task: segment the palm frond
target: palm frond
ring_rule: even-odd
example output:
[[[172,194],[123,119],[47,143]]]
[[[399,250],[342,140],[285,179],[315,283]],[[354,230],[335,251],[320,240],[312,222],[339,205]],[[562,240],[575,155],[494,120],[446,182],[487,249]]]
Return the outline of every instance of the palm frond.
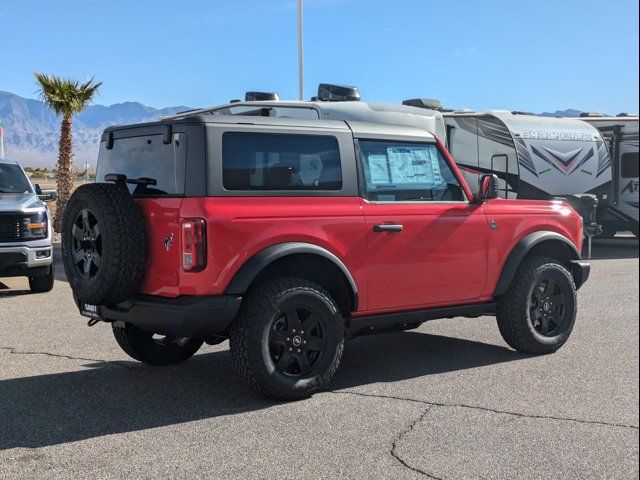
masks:
[[[56,115],[69,116],[80,112],[94,100],[97,93],[103,82],[94,82],[94,77],[82,83],[76,80],[35,72],[34,75],[40,87],[38,92],[43,101]]]

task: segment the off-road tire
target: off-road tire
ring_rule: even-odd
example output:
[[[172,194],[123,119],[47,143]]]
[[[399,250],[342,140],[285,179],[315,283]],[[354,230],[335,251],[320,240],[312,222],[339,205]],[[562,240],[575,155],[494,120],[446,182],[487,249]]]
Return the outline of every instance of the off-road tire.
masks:
[[[113,184],[98,183],[82,185],[72,195],[64,211],[62,238],[62,257],[66,275],[74,294],[82,302],[100,305],[114,305],[130,297],[136,290],[144,276],[146,257],[145,232],[143,218],[133,198],[125,187]],[[88,209],[94,216],[100,228],[102,253],[100,266],[96,275],[92,278],[85,278],[80,275],[73,262],[73,227],[77,214],[84,209]]]
[[[519,352],[531,354],[546,354],[554,352],[560,348],[568,339],[575,323],[577,307],[577,300],[575,282],[570,272],[557,259],[535,256],[524,258],[507,292],[498,302],[497,317],[497,323],[501,334],[506,343]],[[566,291],[567,299],[567,318],[560,332],[553,336],[543,336],[535,330],[530,319],[529,302],[533,290],[538,284],[538,279],[545,273],[554,275]]]
[[[171,337],[166,337],[170,340],[166,343],[162,343],[162,339],[155,339],[153,333],[147,332],[129,323],[126,323],[122,326],[112,326],[114,336],[118,344],[124,352],[134,359],[150,365],[163,366],[177,364],[185,361],[192,357],[199,349],[203,343],[203,339],[197,338],[190,338],[183,346],[171,340]]]
[[[344,335],[343,320],[336,302],[326,290],[313,282],[304,279],[290,278],[283,278],[270,280],[252,289],[243,301],[239,312],[232,326],[230,337],[230,347],[233,366],[238,375],[253,389],[266,397],[279,400],[294,400],[308,397],[328,385],[338,367],[344,346]],[[305,302],[321,313],[327,334],[326,347],[315,369],[305,376],[289,377],[276,368],[269,352],[269,339],[272,323],[284,306],[293,303],[299,305]]]
[[[51,291],[53,287],[54,283],[54,276],[53,265],[51,265],[47,274],[43,276],[31,277],[28,278],[30,289],[34,293],[45,293]]]

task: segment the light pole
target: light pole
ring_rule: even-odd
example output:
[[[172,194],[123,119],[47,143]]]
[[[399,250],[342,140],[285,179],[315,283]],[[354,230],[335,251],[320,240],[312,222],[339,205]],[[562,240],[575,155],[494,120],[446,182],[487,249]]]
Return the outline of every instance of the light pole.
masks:
[[[303,89],[303,0],[298,0],[298,82],[299,100],[304,100]]]
[[[4,137],[3,130],[2,121],[0,118],[0,159],[3,159],[4,157]]]

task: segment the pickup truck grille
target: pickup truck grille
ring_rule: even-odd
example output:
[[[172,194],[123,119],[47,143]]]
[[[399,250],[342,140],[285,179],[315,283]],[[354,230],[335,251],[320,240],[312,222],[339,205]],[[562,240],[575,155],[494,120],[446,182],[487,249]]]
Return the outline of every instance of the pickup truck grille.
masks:
[[[9,214],[4,214],[0,213],[0,243],[7,243],[19,241],[23,238],[23,233],[22,220],[24,216],[13,213]]]

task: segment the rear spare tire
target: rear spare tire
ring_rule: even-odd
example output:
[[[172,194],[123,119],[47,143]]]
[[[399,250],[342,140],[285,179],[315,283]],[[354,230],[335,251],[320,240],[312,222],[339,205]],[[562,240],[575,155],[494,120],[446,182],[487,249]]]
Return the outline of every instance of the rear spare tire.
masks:
[[[62,243],[62,256],[65,272],[75,296],[82,302],[99,305],[113,305],[131,297],[136,290],[144,275],[146,258],[145,236],[143,218],[134,200],[126,188],[120,185],[98,183],[82,185],[72,195],[66,207],[63,218]]]

